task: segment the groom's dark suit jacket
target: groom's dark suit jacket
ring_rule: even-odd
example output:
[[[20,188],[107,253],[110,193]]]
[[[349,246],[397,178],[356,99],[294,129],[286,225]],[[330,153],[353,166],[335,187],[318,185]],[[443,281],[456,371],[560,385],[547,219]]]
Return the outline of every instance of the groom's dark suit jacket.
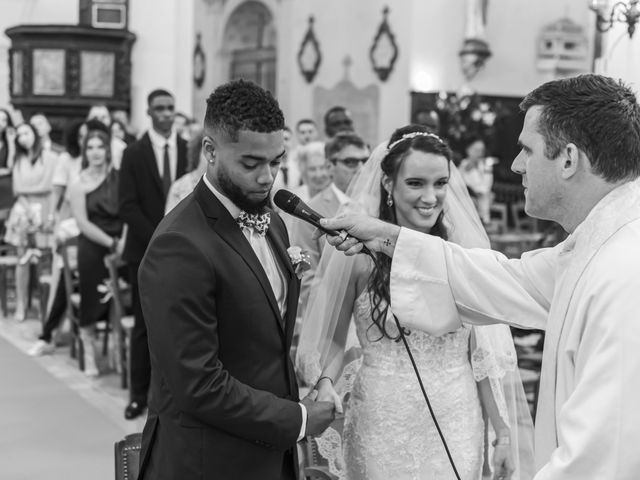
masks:
[[[286,251],[289,245],[285,226],[279,216],[272,212],[267,238],[287,282],[286,315],[282,318],[269,281],[254,251],[231,215],[201,180],[194,192],[163,219],[153,236],[140,268],[139,279],[142,305],[147,326],[152,368],[149,414],[143,433],[139,478],[150,480],[253,479],[280,480],[284,458],[295,461],[290,453],[300,432],[302,418],[293,366],[289,356],[300,285]]]

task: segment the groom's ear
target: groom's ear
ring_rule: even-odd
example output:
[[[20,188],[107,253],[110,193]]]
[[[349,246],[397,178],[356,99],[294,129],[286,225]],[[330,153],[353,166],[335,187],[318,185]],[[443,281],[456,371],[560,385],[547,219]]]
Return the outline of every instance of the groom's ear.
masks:
[[[211,164],[215,163],[216,155],[216,148],[215,143],[212,138],[205,134],[202,141],[202,150],[205,157],[208,163]]]

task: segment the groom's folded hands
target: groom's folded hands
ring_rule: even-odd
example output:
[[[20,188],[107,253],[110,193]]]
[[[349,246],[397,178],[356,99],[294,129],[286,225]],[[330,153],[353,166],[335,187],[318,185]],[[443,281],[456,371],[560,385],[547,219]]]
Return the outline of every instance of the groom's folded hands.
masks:
[[[315,401],[318,393],[315,389],[299,402],[302,403],[306,409],[307,413],[306,428],[306,436],[316,436],[322,433],[334,420],[336,411],[334,403],[326,401]]]

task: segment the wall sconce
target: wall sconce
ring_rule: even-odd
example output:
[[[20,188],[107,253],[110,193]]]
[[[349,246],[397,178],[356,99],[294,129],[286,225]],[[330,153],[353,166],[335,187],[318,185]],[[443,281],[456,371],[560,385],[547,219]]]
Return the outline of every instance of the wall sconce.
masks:
[[[637,22],[640,18],[640,10],[638,6],[639,0],[619,1],[613,5],[609,14],[607,16],[606,11],[610,2],[607,0],[593,0],[588,8],[596,13],[596,27],[599,32],[606,32],[611,29],[614,23],[619,22],[623,22],[627,24],[627,31],[631,39],[635,31]]]
[[[386,5],[383,10],[383,18],[382,22],[379,26],[369,53],[370,60],[374,71],[381,81],[386,81],[392,72],[399,53],[397,43],[396,45],[395,36],[391,30],[388,20],[389,9]]]
[[[300,46],[297,57],[298,65],[301,72],[307,83],[312,83],[317,73],[322,60],[322,56],[319,43],[315,35],[313,28],[314,20],[314,16],[309,16],[308,21],[308,28],[305,34],[303,41]]]
[[[484,66],[487,60],[491,55],[488,43],[482,39],[478,38],[468,38],[464,40],[463,46],[459,53],[462,71],[467,81],[471,81]]]

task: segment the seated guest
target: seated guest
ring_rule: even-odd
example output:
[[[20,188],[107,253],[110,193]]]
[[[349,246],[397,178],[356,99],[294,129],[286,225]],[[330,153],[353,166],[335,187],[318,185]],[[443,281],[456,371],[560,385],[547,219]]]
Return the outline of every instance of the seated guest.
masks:
[[[311,142],[306,145],[298,149],[298,159],[303,185],[291,189],[304,201],[307,201],[314,197],[328,186],[331,182],[328,170],[328,164],[325,155],[325,148],[323,142]]]
[[[99,121],[110,130],[112,123],[112,118],[111,113],[106,104],[100,104],[102,103],[92,105],[86,117],[87,122],[93,120],[97,120]],[[111,143],[110,147],[111,155],[111,166],[116,169],[119,169],[123,153],[128,144],[125,138],[121,138],[118,136],[111,135]],[[126,124],[120,123],[122,127]]]
[[[40,138],[41,146],[44,151],[52,151],[57,154],[64,152],[64,147],[52,141],[50,135],[52,128],[48,118],[42,113],[37,113],[32,115],[29,122],[34,128]]]
[[[297,140],[299,145],[303,146],[313,141],[317,140],[318,134],[317,128],[315,122],[311,119],[305,118],[298,121],[296,125],[296,134]]]
[[[486,147],[484,140],[479,137],[474,137],[468,141],[465,151],[467,156],[460,162],[459,169],[461,174],[469,190],[469,192],[475,204],[481,219],[485,223],[490,222],[490,208],[493,196],[492,194],[493,178],[493,163],[494,159],[485,155]]]
[[[298,196],[302,201],[307,202],[325,188],[330,182],[327,165],[324,153],[324,144],[321,142],[312,142],[297,149],[297,162],[299,169],[300,177],[304,183],[296,187],[291,187],[289,190]],[[280,213],[290,234],[295,226],[296,221],[291,215],[284,213]],[[275,182],[271,192],[274,194],[282,187]]]
[[[43,149],[40,138],[32,125],[24,123],[17,127],[17,135],[15,141],[15,159],[12,171],[12,181],[14,194],[16,198],[6,223],[5,241],[16,247],[20,260],[16,268],[16,304],[15,319],[22,322],[26,316],[30,265],[29,249],[47,247],[47,237],[43,234],[45,219],[50,209],[49,205],[52,191],[52,180],[58,156],[50,150]]]
[[[344,106],[335,106],[326,111],[324,118],[325,135],[330,139],[340,132],[353,132],[354,130],[353,120],[350,112]]]
[[[13,196],[11,174],[15,153],[15,130],[10,113],[7,109],[0,108],[0,210],[7,211],[11,206],[13,202]],[[6,218],[3,215],[2,219]]]
[[[202,142],[204,135],[203,131],[200,127],[199,131],[193,133],[187,144],[187,172],[182,176],[173,182],[168,192],[165,210],[165,214],[172,210],[176,205],[192,192],[206,171],[207,163],[205,156],[202,153]]]
[[[119,120],[113,118],[109,127],[110,132],[112,139],[118,139],[125,143],[125,145],[129,145],[135,141],[135,137],[134,137],[127,133],[125,125]]]
[[[309,207],[326,217],[333,217],[337,212],[340,205],[346,202],[348,198],[345,193],[352,179],[369,157],[369,150],[362,138],[352,132],[340,132],[328,141],[324,147],[323,158],[327,159],[328,172],[333,181],[324,183],[325,187],[312,197],[309,202]],[[291,230],[291,244],[299,247],[309,255],[311,267],[304,275],[302,279],[298,313],[303,314],[309,292],[324,244],[324,237],[312,239],[315,228],[308,223],[296,220],[293,224]],[[320,187],[321,182],[316,182],[316,188]],[[311,143],[307,147],[315,144]]]
[[[109,305],[101,302],[101,295],[97,288],[109,275],[103,257],[114,252],[120,252],[122,243],[120,239],[122,231],[122,223],[118,215],[118,172],[111,166],[110,136],[102,130],[90,130],[85,139],[83,153],[83,168],[77,181],[71,185],[69,197],[72,213],[77,222],[80,232],[78,243],[78,264],[80,299],[79,321],[80,325],[80,337],[84,346],[85,374],[91,377],[98,375],[93,346],[93,334],[95,323],[107,318]]]
[[[106,127],[97,120],[91,120],[86,123],[81,121],[72,124],[66,134],[66,152],[60,154],[54,173],[52,182],[53,190],[49,223],[54,225],[54,241],[60,243],[78,235],[78,229],[76,221],[72,218],[68,197],[69,191],[68,187],[78,179],[82,168],[82,147],[88,129],[102,129],[107,132]],[[62,274],[62,260],[57,254],[53,260],[51,289],[54,293],[47,306],[47,313],[42,332],[38,340],[29,351],[29,355],[38,356],[53,353],[55,346],[52,340],[54,331],[58,328],[65,316],[67,307],[66,290]]]

